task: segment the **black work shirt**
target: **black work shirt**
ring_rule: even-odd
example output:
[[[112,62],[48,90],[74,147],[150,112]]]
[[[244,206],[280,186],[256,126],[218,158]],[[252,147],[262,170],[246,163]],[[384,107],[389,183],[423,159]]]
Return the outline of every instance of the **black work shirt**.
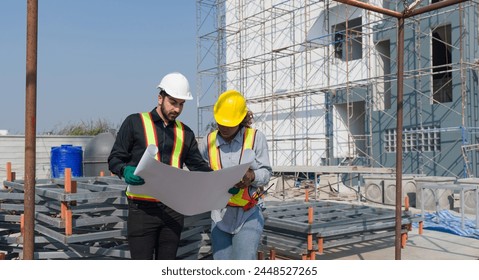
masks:
[[[145,132],[140,113],[136,113],[128,116],[122,124],[118,133],[110,154],[108,158],[109,170],[120,177],[123,177],[122,170],[123,166],[137,166],[147,146]],[[184,128],[184,139],[183,150],[180,160],[180,166],[186,165],[187,168],[192,171],[212,171],[208,164],[202,157],[198,149],[198,144],[192,130],[187,126],[183,124]],[[155,107],[151,112],[152,120],[156,129],[160,161],[169,165],[171,161],[174,139],[174,132],[176,125],[174,121],[165,126],[163,121],[157,112]]]

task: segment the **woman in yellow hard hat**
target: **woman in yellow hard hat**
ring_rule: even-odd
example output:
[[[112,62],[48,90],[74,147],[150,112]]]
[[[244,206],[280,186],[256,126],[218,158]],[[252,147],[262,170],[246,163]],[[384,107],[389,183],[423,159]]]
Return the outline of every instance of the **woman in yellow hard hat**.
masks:
[[[221,94],[214,106],[214,116],[218,129],[210,133],[200,144],[200,151],[204,159],[208,161],[213,170],[230,167],[240,164],[243,151],[251,148],[255,154],[255,159],[241,180],[228,191],[233,194],[225,208],[212,211],[212,228],[211,235],[213,254],[213,259],[256,259],[256,255],[264,225],[264,220],[261,208],[257,205],[258,197],[258,188],[268,183],[272,172],[269,160],[267,141],[264,133],[249,127],[252,117],[246,106],[246,101],[242,94],[234,90],[228,90]]]

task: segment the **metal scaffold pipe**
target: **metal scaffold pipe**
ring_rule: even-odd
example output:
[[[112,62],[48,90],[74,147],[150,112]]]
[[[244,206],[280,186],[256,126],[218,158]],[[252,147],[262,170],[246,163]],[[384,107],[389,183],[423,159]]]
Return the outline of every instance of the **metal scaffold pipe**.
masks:
[[[368,10],[387,15],[397,18],[401,18],[403,15],[402,13],[395,11],[372,5],[364,2],[353,0],[336,0],[334,1],[349,5],[354,6]]]
[[[34,255],[34,226],[35,204],[35,190],[36,146],[36,109],[37,69],[37,47],[38,25],[38,0],[27,0],[27,29],[26,62],[26,99],[25,122],[25,172],[24,180],[25,184],[24,203],[24,223],[23,246],[23,258],[27,260],[32,260]]]
[[[401,260],[401,223],[400,223],[402,212],[401,203],[402,195],[402,154],[403,142],[401,141],[403,133],[402,134],[403,122],[403,85],[404,77],[403,73],[404,69],[404,18],[399,18],[398,21],[397,42],[398,46],[397,61],[397,72],[398,70],[397,79],[398,79],[397,86],[397,137],[398,141],[397,140],[396,160],[396,195],[395,206],[396,204],[395,213],[396,218],[395,229],[395,260]]]

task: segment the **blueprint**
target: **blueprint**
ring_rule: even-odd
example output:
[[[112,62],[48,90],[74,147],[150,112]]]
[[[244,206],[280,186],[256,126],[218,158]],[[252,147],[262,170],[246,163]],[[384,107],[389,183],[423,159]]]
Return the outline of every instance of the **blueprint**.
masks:
[[[242,164],[230,168],[226,168],[211,172],[190,171],[173,167],[157,161],[154,157],[159,149],[154,145],[149,145],[142,157],[134,173],[144,179],[145,184],[137,186],[129,185],[127,191],[137,194],[143,194],[152,196],[159,200],[166,205],[178,212],[185,215],[194,215],[225,207],[231,195],[227,190],[240,181],[254,159],[254,152],[251,150],[245,150],[243,156]]]

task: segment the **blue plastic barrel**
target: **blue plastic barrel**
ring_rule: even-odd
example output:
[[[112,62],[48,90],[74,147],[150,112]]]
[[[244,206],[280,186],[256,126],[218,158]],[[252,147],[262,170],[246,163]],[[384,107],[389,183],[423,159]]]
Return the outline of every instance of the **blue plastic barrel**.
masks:
[[[82,167],[83,163],[83,152],[81,146],[66,145],[62,145],[59,147],[51,147],[51,172],[52,178],[64,178],[64,172],[65,168],[71,168],[72,177],[83,177],[83,171]]]

